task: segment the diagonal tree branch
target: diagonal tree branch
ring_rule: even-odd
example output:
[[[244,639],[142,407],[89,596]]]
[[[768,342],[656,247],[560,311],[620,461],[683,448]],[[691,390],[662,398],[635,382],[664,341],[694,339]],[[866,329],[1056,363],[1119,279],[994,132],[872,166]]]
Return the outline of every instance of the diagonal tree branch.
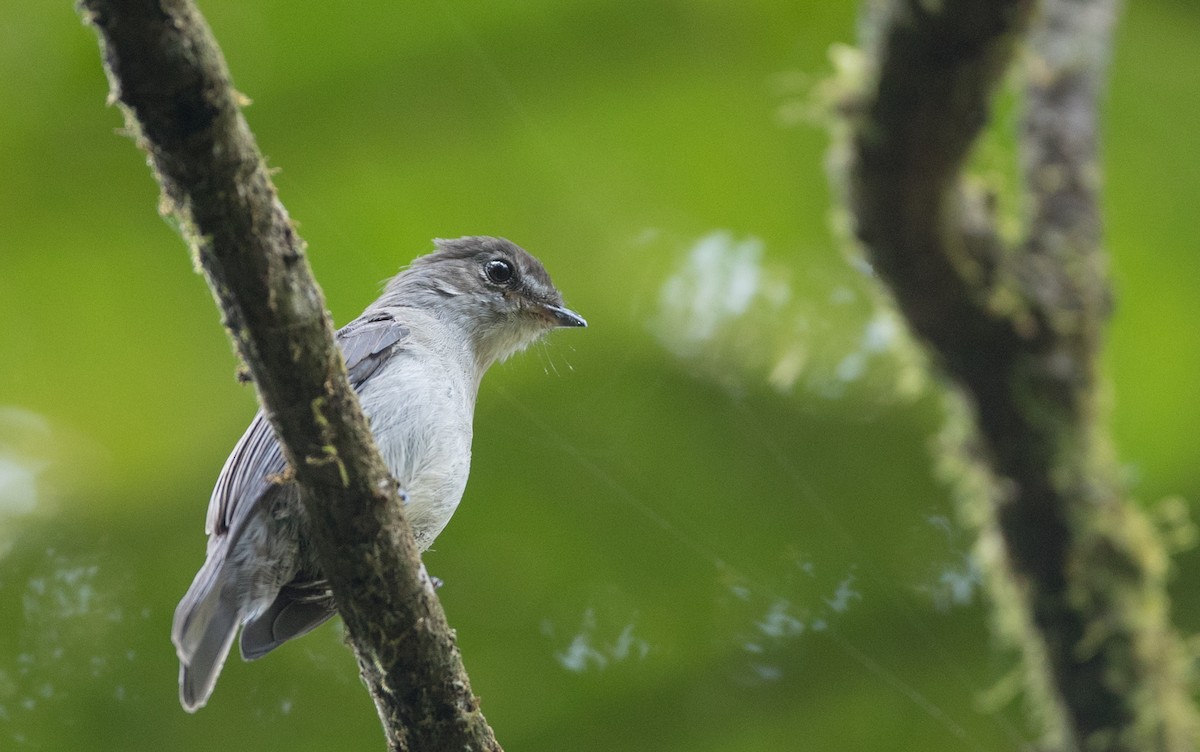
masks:
[[[177,220],[213,292],[235,347],[246,365],[301,488],[310,535],[344,621],[363,676],[376,703],[391,750],[500,750],[471,690],[450,628],[421,562],[394,483],[376,449],[336,347],[323,296],[312,277],[303,245],[277,195],[240,107],[224,59],[204,20],[190,0],[81,0],[81,13],[98,31],[113,102],[118,102],[162,189],[165,209]]]
[[[1000,549],[997,590],[1013,596],[1000,602],[1002,620],[1026,625],[1021,638],[1033,687],[1041,689],[1053,743],[1068,750],[1186,750],[1194,745],[1194,709],[1188,696],[1181,645],[1169,624],[1163,548],[1138,510],[1123,498],[1097,408],[1097,361],[1109,304],[1098,201],[1097,108],[1114,11],[1112,0],[1045,0],[1038,8],[1029,0],[889,0],[874,33],[874,74],[853,131],[847,191],[859,238],[910,324],[974,406],[978,451],[995,482],[981,532],[986,546]],[[988,103],[1029,29],[1023,145],[1031,217],[1026,242],[1007,249],[961,186],[967,152],[987,120]]]

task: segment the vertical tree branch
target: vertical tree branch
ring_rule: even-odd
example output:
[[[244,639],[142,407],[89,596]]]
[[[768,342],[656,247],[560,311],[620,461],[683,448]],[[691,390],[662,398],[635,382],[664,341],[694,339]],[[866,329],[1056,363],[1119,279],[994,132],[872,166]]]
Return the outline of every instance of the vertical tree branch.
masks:
[[[1004,590],[1016,596],[998,605],[1018,611],[1014,620],[1029,627],[1021,637],[1033,683],[1052,693],[1044,699],[1055,744],[1070,750],[1191,750],[1196,726],[1184,675],[1181,645],[1169,625],[1163,549],[1139,511],[1123,499],[1096,406],[1097,359],[1109,305],[1097,194],[1096,111],[1113,13],[1112,0],[1045,0],[1039,15],[1030,0],[891,0],[874,31],[874,75],[852,132],[852,157],[846,186],[858,236],[905,316],[974,407],[978,451],[996,483],[981,534],[997,541]],[[989,100],[1030,25],[1023,146],[1031,217],[1027,242],[1007,249],[961,183],[968,150],[986,121]]]
[[[98,31],[112,99],[120,103],[128,128],[146,153],[163,193],[165,209],[177,220],[215,296],[237,350],[246,365],[301,488],[309,532],[393,750],[500,750],[473,694],[443,612],[423,568],[394,483],[376,449],[336,347],[323,296],[312,277],[304,249],[276,192],[240,108],[224,59],[206,24],[190,0],[81,0],[81,13]]]

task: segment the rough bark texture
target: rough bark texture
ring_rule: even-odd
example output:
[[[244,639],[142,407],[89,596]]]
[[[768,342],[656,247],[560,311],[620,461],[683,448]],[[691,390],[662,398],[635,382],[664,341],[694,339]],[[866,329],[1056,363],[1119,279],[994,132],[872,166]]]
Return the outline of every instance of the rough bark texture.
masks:
[[[1115,11],[1112,0],[955,0],[892,0],[874,18],[872,73],[852,126],[851,161],[846,187],[857,234],[907,320],[973,407],[976,434],[971,442],[994,481],[981,535],[995,538],[1004,593],[998,608],[1017,611],[1001,618],[1027,626],[1020,635],[1033,685],[1038,690],[1052,746],[1072,750],[1187,750],[1194,744],[1195,725],[1180,642],[1169,624],[1163,549],[1138,509],[1124,500],[1097,408],[1097,358],[1110,306],[1098,204],[1097,103]],[[985,209],[963,189],[962,172],[970,148],[988,118],[988,104],[1027,31],[1025,106],[1022,140],[1030,217],[1025,241],[1012,249],[999,240]]]
[[[313,279],[301,241],[278,197],[240,108],[224,59],[201,15],[189,0],[82,0],[81,14],[98,31],[113,101],[118,101],[162,188],[165,209],[179,222],[222,312],[227,327],[300,483],[313,541],[393,750],[500,750],[469,686],[452,633],[421,562],[395,487],[377,450],[347,378],[321,292]]]

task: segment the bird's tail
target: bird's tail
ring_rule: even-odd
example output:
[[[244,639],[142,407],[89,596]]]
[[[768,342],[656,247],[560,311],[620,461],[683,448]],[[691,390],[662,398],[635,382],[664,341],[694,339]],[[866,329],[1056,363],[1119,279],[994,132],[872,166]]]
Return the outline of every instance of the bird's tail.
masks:
[[[205,705],[210,696],[243,617],[243,610],[226,567],[226,560],[221,551],[213,551],[197,574],[191,586],[177,607],[173,621],[172,638],[180,663],[180,701],[185,711],[194,712]]]

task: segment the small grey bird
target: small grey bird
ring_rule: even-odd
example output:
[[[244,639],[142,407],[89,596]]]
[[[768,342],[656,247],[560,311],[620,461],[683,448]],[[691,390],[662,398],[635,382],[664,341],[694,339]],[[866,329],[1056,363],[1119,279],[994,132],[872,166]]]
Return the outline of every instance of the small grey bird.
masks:
[[[420,549],[425,551],[449,521],[461,499],[469,474],[473,411],[480,382],[488,367],[529,345],[554,327],[586,327],[585,320],[566,306],[540,261],[506,239],[479,236],[436,241],[437,251],[417,259],[388,282],[382,295],[336,335],[351,380],[388,468],[408,497],[405,510]],[[172,637],[180,663],[180,700],[185,711],[194,712],[206,703],[240,626],[242,658],[251,661],[326,621],[336,609],[306,539],[297,489],[285,476],[287,466],[269,422],[260,409],[226,461],[212,494],[207,517],[207,558],[175,612]]]

